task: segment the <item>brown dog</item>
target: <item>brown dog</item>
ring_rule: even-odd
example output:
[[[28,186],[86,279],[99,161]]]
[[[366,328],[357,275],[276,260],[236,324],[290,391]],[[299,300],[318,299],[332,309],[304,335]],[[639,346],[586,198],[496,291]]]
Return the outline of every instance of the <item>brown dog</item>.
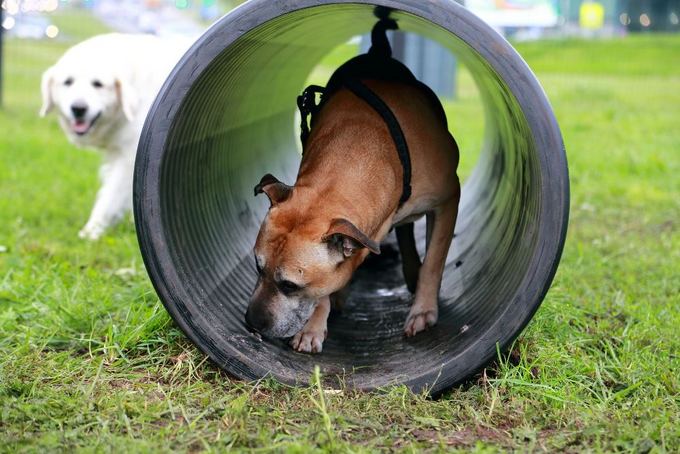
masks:
[[[356,269],[371,251],[378,255],[380,242],[395,226],[402,257],[404,274],[409,290],[415,291],[415,299],[404,326],[405,335],[411,336],[435,324],[438,316],[438,295],[445,262],[454,231],[461,188],[457,177],[458,147],[448,131],[441,106],[429,89],[404,72],[404,81],[394,79],[394,71],[409,71],[393,58],[385,34],[385,28],[396,28],[394,21],[382,20],[373,30],[373,45],[369,53],[351,60],[338,70],[335,74],[361,76],[361,82],[387,105],[396,118],[406,140],[410,162],[411,193],[405,202],[403,197],[407,168],[395,149],[396,140],[384,117],[351,90],[332,77],[320,108],[313,119],[311,132],[304,144],[304,154],[295,186],[289,186],[267,174],[255,188],[255,193],[264,192],[272,203],[258,234],[254,250],[259,277],[246,313],[247,324],[265,335],[284,338],[292,336],[291,346],[298,351],[320,352],[327,333],[326,321],[330,310],[330,297],[344,289]],[[427,221],[427,252],[421,266],[413,235],[413,222],[424,215]],[[389,77],[378,77],[385,68],[389,71]]]

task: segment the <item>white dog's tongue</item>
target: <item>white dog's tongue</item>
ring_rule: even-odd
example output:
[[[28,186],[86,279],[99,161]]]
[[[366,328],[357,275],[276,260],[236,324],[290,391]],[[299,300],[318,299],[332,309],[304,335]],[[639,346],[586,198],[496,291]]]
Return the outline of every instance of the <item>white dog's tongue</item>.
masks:
[[[73,125],[73,128],[74,132],[79,133],[84,133],[88,131],[89,127],[89,126],[88,122],[81,120],[76,120]]]

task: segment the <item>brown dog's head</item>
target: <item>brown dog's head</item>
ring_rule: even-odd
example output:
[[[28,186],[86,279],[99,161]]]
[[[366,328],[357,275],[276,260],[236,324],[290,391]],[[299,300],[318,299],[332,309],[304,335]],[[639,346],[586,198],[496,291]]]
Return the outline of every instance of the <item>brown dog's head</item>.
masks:
[[[339,290],[348,283],[354,270],[369,252],[379,253],[379,245],[369,238],[347,219],[341,218],[325,219],[318,208],[310,205],[310,200],[304,193],[282,183],[268,173],[255,188],[255,194],[265,193],[270,200],[271,206],[261,226],[254,249],[258,279],[246,312],[246,323],[266,336],[275,337],[289,337],[300,331],[311,315],[319,299]]]

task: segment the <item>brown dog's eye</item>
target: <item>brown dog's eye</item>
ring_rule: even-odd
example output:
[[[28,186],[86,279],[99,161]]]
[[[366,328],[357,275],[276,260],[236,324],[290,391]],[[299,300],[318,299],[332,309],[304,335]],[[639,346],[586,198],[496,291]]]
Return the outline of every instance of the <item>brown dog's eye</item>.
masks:
[[[102,88],[103,86],[103,85],[99,80],[95,80],[92,82],[92,86],[96,88]]]
[[[69,77],[62,83],[66,86],[71,86],[73,83],[73,78]]]
[[[263,271],[261,267],[257,261],[256,259],[255,263],[255,267],[258,274],[258,275],[262,275],[263,273]]]
[[[290,281],[285,280],[279,282],[278,285],[281,291],[285,294],[294,293],[292,292],[299,291],[302,287]]]

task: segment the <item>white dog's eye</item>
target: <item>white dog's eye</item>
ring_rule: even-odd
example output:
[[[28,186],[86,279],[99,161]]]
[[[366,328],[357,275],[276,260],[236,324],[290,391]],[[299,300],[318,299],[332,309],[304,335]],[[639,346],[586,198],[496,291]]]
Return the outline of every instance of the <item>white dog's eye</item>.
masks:
[[[69,77],[62,83],[66,86],[71,86],[73,83],[73,78]]]
[[[96,80],[92,81],[92,86],[96,88],[102,88],[103,86],[103,85],[99,80]]]

